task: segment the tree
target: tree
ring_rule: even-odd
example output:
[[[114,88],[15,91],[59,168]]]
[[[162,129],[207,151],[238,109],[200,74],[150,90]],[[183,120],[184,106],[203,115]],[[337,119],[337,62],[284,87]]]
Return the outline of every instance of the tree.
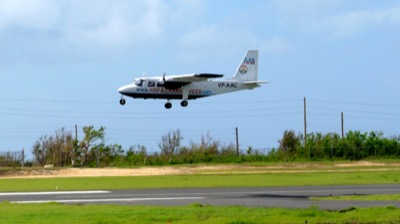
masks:
[[[71,151],[73,151],[73,146],[74,142],[71,131],[65,131],[65,128],[61,128],[55,132],[55,136],[51,138],[52,160],[53,164],[56,164],[61,167],[61,166],[66,165],[69,160],[70,162]]]
[[[219,142],[213,139],[209,132],[208,131],[206,135],[202,134],[200,144],[192,144],[192,148],[194,149],[196,156],[198,160],[206,162],[213,160],[213,158],[219,158]]]
[[[49,144],[49,137],[46,135],[41,137],[34,143],[33,147],[32,152],[35,157],[36,161],[42,166],[46,165],[48,160]]]
[[[126,153],[126,158],[127,162],[131,165],[144,164],[146,164],[147,152],[146,146],[138,144],[130,147]]]
[[[123,150],[121,145],[117,144],[111,144],[104,147],[100,147],[99,159],[103,165],[108,166],[110,162],[114,162],[115,163],[119,157],[123,156],[124,150]]]
[[[219,142],[213,139],[209,132],[208,131],[205,137],[202,133],[201,137],[200,150],[218,154],[218,152]]]
[[[55,132],[55,135],[51,136],[44,135],[37,140],[33,146],[32,150],[33,156],[34,154],[36,160],[39,164],[43,166],[47,164],[52,164],[57,166],[61,166],[66,165],[70,158],[71,152],[73,149],[73,145],[74,143],[71,132],[66,131],[62,128]]]
[[[295,134],[296,133],[292,130],[286,130],[283,135],[282,139],[278,141],[279,143],[279,150],[280,150],[286,154],[287,152],[290,156],[294,156],[296,154],[297,150],[300,146],[301,142],[301,138]]]
[[[161,137],[161,141],[158,145],[161,150],[162,154],[167,155],[165,156],[169,157],[169,161],[170,163],[172,159],[172,155],[180,148],[181,142],[181,141],[183,138],[179,129],[178,129],[175,131],[169,132],[168,134],[164,135]]]
[[[95,159],[98,167],[99,163],[99,159],[100,155],[101,147],[104,146],[105,136],[105,128],[101,127],[97,130],[95,130],[93,126],[85,126],[83,127],[84,137],[82,141],[81,141],[79,145],[81,157],[81,165],[85,166],[86,165],[91,162]]]

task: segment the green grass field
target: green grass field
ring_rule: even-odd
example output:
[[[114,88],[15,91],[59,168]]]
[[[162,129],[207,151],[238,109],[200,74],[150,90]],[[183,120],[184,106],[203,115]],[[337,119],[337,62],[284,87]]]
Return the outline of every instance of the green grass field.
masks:
[[[234,206],[230,207],[219,207],[195,205],[191,205],[180,207],[160,207],[138,206],[104,205],[65,205],[53,203],[34,205],[18,205],[5,202],[0,203],[0,223],[38,223],[42,224],[65,223],[77,223],[81,224],[90,223],[106,224],[114,223],[118,224],[131,223],[211,223],[215,224],[222,223],[304,223],[336,223],[400,223],[400,209],[392,207],[368,208],[351,208],[346,210],[336,211],[330,211],[320,210],[314,207],[307,209],[251,208]]]
[[[396,171],[383,171],[369,172],[358,171],[354,172],[332,172],[328,173],[322,172],[294,173],[276,173],[254,174],[226,174],[204,175],[180,175],[158,176],[141,176],[119,177],[85,177],[63,178],[36,178],[0,179],[0,192],[43,191],[68,190],[102,190],[125,189],[160,188],[182,188],[205,187],[255,187],[278,186],[302,186],[323,185],[386,184],[396,184],[400,183],[400,172]]]

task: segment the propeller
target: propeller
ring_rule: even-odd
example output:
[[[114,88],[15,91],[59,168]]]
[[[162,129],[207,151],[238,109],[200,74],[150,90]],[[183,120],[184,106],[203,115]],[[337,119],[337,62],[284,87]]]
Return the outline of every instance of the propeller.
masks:
[[[163,79],[164,83],[166,81],[165,76],[166,76],[166,72],[164,70]]]

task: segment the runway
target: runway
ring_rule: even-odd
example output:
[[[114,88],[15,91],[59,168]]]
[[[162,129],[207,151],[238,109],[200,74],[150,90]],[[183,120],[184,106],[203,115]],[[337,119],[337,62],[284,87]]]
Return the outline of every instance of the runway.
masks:
[[[290,187],[268,187],[246,188],[196,188],[174,189],[156,189],[101,191],[73,191],[37,192],[15,193],[0,193],[0,201],[9,201],[12,203],[37,203],[56,202],[70,204],[111,204],[136,205],[177,206],[199,203],[204,205],[223,206],[275,207],[288,208],[307,208],[311,206],[317,206],[322,209],[341,209],[352,207],[393,206],[400,207],[400,201],[316,201],[309,198],[313,196],[336,196],[343,195],[351,197],[355,195],[390,194],[400,194],[400,185],[353,185],[349,186],[312,186]]]

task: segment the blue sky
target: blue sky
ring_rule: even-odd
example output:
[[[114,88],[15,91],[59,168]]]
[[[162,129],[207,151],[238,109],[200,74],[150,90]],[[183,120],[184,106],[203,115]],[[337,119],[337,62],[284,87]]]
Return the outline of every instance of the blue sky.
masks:
[[[400,107],[400,74],[400,1],[299,0],[273,1],[166,1],[150,0],[146,1],[98,0],[77,1],[67,0],[0,0],[0,151],[31,150],[33,144],[42,135],[50,135],[63,126],[72,132],[76,123],[80,129],[84,125],[105,126],[108,144],[118,143],[127,148],[132,145],[143,144],[151,151],[157,151],[161,136],[172,130],[180,129],[184,138],[183,145],[200,141],[201,135],[208,133],[224,145],[235,141],[235,127],[239,128],[241,148],[265,148],[276,147],[283,132],[288,129],[303,132],[303,97],[307,97],[308,132],[340,132],[340,113],[345,112],[345,130],[382,131],[388,136],[399,135]],[[116,89],[143,75],[177,74],[197,72],[221,73],[231,77],[247,49],[259,49],[259,78],[271,82],[258,89],[191,101],[187,108],[181,108],[178,101],[174,101],[172,110],[164,110],[164,100],[129,100],[123,108],[118,103],[120,97]]]

